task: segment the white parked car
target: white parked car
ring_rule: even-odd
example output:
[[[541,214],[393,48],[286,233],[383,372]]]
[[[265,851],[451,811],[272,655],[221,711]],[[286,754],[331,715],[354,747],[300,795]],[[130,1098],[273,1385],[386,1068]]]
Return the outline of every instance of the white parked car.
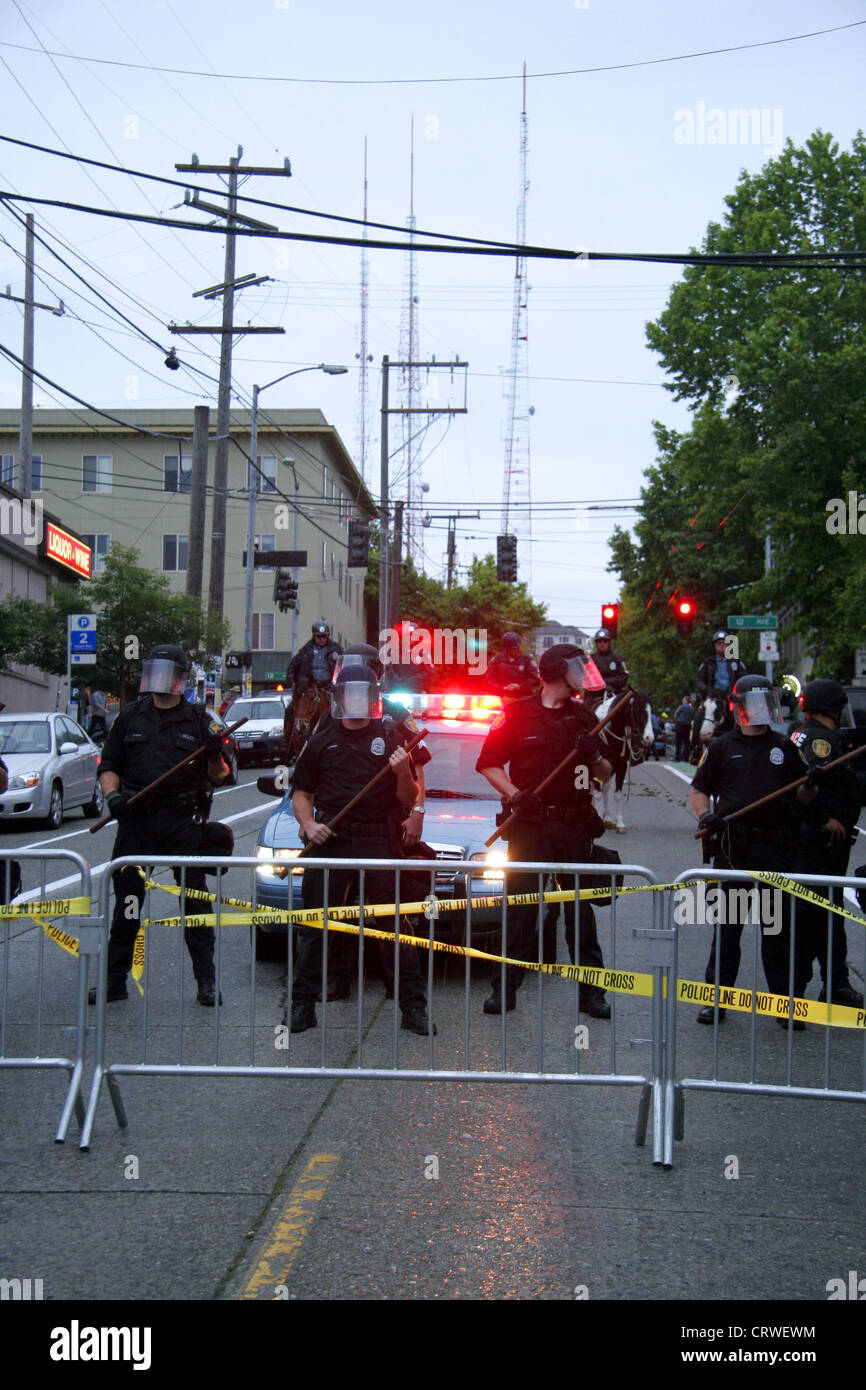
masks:
[[[97,819],[103,812],[103,795],[97,779],[101,752],[80,726],[68,716],[58,713],[0,714],[0,754],[8,770],[8,788],[0,794],[0,820],[41,818],[47,827],[57,829],[61,824],[65,810],[81,806],[86,817]]]

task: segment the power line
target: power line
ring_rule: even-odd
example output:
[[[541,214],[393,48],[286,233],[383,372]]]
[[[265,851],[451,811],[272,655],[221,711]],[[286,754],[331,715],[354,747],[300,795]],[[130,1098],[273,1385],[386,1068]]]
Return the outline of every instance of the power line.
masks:
[[[181,76],[220,79],[224,81],[246,81],[300,85],[351,86],[422,85],[512,81],[523,80],[520,73],[492,74],[425,78],[341,79],[298,77],[279,75],[207,72],[100,58],[94,56],[35,49],[29,46],[5,41],[0,46],[70,60]],[[567,70],[556,70],[527,74],[528,78],[535,80],[621,71],[786,44],[848,30],[866,23],[861,20],[846,24],[775,39],[630,62]]]

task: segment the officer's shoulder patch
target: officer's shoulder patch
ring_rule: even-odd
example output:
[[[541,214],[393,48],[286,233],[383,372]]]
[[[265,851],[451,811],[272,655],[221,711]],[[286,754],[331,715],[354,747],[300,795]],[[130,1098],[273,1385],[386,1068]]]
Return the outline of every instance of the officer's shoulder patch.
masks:
[[[820,738],[813,738],[810,745],[811,750],[814,755],[819,758],[824,759],[828,757],[832,751],[832,745],[826,739]]]
[[[700,768],[706,760],[708,756],[709,748],[705,747],[702,753],[696,768]]]
[[[504,726],[506,721],[504,712],[502,712],[494,719],[490,727],[492,732],[493,731],[497,730]]]
[[[412,733],[417,732],[418,728],[411,714],[407,710],[405,717],[400,721],[404,726],[406,730]]]

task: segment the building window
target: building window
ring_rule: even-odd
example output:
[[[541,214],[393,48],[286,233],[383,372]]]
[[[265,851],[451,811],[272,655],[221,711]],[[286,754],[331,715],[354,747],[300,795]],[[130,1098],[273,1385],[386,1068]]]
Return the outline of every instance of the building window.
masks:
[[[259,650],[274,650],[275,644],[275,616],[273,612],[252,613],[252,648]]]
[[[105,569],[105,558],[110,551],[111,543],[111,536],[109,532],[100,534],[82,534],[82,540],[92,551],[92,573]]]
[[[261,553],[273,552],[275,549],[275,534],[262,534],[254,536],[254,548]],[[266,566],[263,568],[273,568],[273,566]]]
[[[31,454],[32,491],[42,491],[42,466],[43,460],[41,454]]]
[[[259,455],[256,460],[259,472],[255,473],[254,477],[256,490],[260,493],[276,492],[276,457],[271,455]],[[250,474],[254,471],[250,467]]]
[[[185,572],[187,568],[188,545],[186,535],[164,534],[163,539],[163,571],[176,572],[174,571]]]
[[[14,487],[15,469],[15,458],[13,454],[2,454],[0,457],[0,468],[2,468],[2,475],[0,475],[0,479],[5,486]]]
[[[112,483],[112,455],[84,455],[83,462],[82,492],[106,492],[111,491]]]
[[[175,492],[188,493],[190,489],[192,462],[192,456],[164,456],[164,479],[163,490],[167,492]]]
[[[327,498],[328,492],[328,469],[327,465],[323,465],[323,490],[322,492],[323,498]]]

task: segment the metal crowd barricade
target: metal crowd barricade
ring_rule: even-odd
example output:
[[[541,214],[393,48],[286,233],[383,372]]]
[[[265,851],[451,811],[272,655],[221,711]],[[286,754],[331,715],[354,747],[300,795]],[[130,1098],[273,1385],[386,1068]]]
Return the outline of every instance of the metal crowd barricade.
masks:
[[[516,1014],[487,1018],[482,1015],[480,991],[470,988],[479,975],[488,986],[493,965],[466,952],[460,941],[479,951],[479,930],[468,900],[456,911],[447,912],[448,896],[435,893],[437,874],[450,878],[450,892],[464,894],[463,879],[484,874],[498,923],[484,950],[499,957],[508,954],[509,923],[500,883],[477,861],[333,858],[305,858],[302,867],[324,871],[321,1003],[317,1005],[317,1029],[292,1035],[287,1024],[298,943],[295,930],[288,930],[284,949],[289,993],[281,1023],[261,1023],[260,993],[268,984],[256,962],[255,925],[232,916],[240,909],[226,901],[221,878],[207,879],[214,904],[204,903],[218,923],[215,941],[216,987],[225,991],[228,1009],[198,1010],[190,1021],[184,990],[185,950],[177,941],[176,1012],[170,1023],[160,1024],[166,998],[150,964],[162,932],[180,933],[177,926],[159,926],[166,916],[189,920],[183,908],[187,871],[228,862],[213,858],[148,856],[148,866],[181,871],[176,907],[155,917],[150,889],[144,903],[146,951],[137,1042],[120,1031],[130,1023],[106,1012],[107,951],[103,951],[96,1014],[95,1067],[81,1139],[81,1149],[89,1149],[102,1085],[106,1085],[119,1127],[127,1123],[118,1077],[139,1075],[164,1076],[466,1081],[635,1086],[640,1089],[635,1143],[643,1146],[650,1109],[653,1115],[653,1161],[661,1164],[663,1135],[663,993],[672,952],[659,891],[641,893],[641,921],[633,935],[651,939],[652,976],[645,978],[644,998],[651,994],[651,1067],[637,1073],[618,1070],[616,1056],[617,980],[621,993],[640,992],[628,987],[635,968],[621,965],[617,918],[624,910],[615,894],[610,903],[610,943],[601,987],[611,989],[612,1018],[594,1026],[610,1029],[609,1065],[601,1073],[582,1069],[577,1043],[578,983],[574,981],[572,1018],[558,1008],[564,984],[541,970],[527,970]],[[408,1065],[401,1065],[400,997],[401,943],[409,933],[426,944],[420,950],[430,1020],[438,1023],[438,1037],[403,1036]],[[380,949],[389,952],[394,976],[393,1024],[387,1043],[375,1027],[384,1003],[372,1006],[363,978],[378,930],[393,934]],[[532,873],[542,887],[548,875],[592,875],[613,887],[615,877],[656,885],[654,873],[640,865],[517,863],[502,866],[502,874]],[[277,856],[230,859],[231,869],[250,867],[256,883],[263,874],[282,872],[300,908],[299,865]],[[329,961],[347,960],[347,940],[358,991],[355,1004],[329,1002]],[[333,875],[347,869],[358,877],[355,933],[339,931],[348,909],[332,893]],[[242,954],[250,969],[244,1024],[237,1029],[237,985],[227,994],[227,970],[238,967]],[[449,993],[439,965],[456,955],[464,958],[462,1028],[453,991]],[[100,887],[100,916],[108,932],[112,871],[142,861],[130,856],[109,863]],[[371,873],[393,874],[392,916],[371,916],[382,897]],[[544,1029],[567,1038],[569,1066],[551,1065]],[[542,963],[546,903],[538,903],[538,966]],[[409,898],[401,885],[410,872],[429,884],[429,892],[419,895],[417,878]],[[578,910],[575,903],[575,955],[580,966]],[[451,945],[442,939],[447,918],[452,919]],[[423,904],[408,917],[399,917],[409,902]],[[274,1046],[285,1053],[277,1066],[272,1061]],[[259,907],[259,925],[274,908]],[[157,1028],[149,1029],[150,1014],[157,1016]],[[209,1037],[208,1056],[203,1056],[205,1032]]]
[[[84,1120],[84,1106],[81,1094],[86,1041],[88,966],[89,957],[100,948],[101,932],[94,930],[94,919],[87,914],[56,911],[37,919],[26,915],[0,916],[0,1069],[64,1070],[69,1074],[66,1096],[55,1138],[60,1143],[65,1141],[73,1110],[81,1127]],[[29,902],[45,902],[48,892],[52,903],[74,898],[91,900],[91,867],[78,853],[60,849],[42,850],[14,849],[0,853],[0,882],[3,900],[9,897],[12,861],[41,865],[39,887],[20,892],[8,907],[23,907]],[[67,947],[76,951],[75,976],[75,1009],[70,1056],[43,1055],[43,1012],[46,990],[46,952],[55,953],[62,966],[61,947],[51,942],[45,929],[58,917],[61,934],[68,936]],[[46,866],[52,861],[63,861],[75,872],[48,884]],[[51,1028],[71,1026],[60,1023],[57,1002],[51,1002]],[[14,1032],[22,1037],[18,1050],[9,1047]],[[35,962],[28,959],[28,948],[38,941]],[[57,997],[68,997],[63,981]]]
[[[802,1075],[810,1064],[816,1073],[814,1049],[807,1056],[794,1041],[793,1022],[803,1008],[794,1003],[794,962],[798,930],[804,929],[802,914],[795,910],[803,900],[770,884],[750,879],[747,869],[715,869],[708,866],[686,870],[678,876],[669,893],[669,929],[674,943],[673,976],[682,991],[689,994],[680,1003],[691,1008],[702,1005],[713,1008],[712,1076],[680,1076],[677,1054],[677,990],[669,990],[666,1007],[664,1167],[673,1165],[674,1141],[684,1138],[684,1091],[689,1090],[866,1102],[866,1012],[834,1005],[847,1026],[808,1024],[801,1041],[805,1043],[810,1029],[824,1025],[823,1054],[823,1079],[811,1085],[795,1079],[795,1056]],[[783,938],[787,932],[788,995],[775,997],[768,1008],[759,1008],[758,994],[769,995],[769,985],[758,986],[758,962],[763,924],[750,921],[744,925],[744,932],[751,932],[751,951],[744,950],[740,969],[751,958],[751,984],[719,988],[720,932],[716,932],[713,985],[679,981],[682,925],[677,920],[680,887],[710,881],[756,886],[760,892],[779,890],[785,919],[781,923]],[[732,1011],[732,1017],[749,1021],[748,1079],[726,1079],[719,1076],[720,1033],[719,1007]],[[760,1080],[757,1074],[758,1019],[788,1022],[784,1080]],[[864,888],[864,879],[854,876],[785,873],[777,875],[826,896],[827,889]],[[859,1054],[860,1085],[831,1085],[831,1049],[835,1034],[844,1067],[855,1069],[855,1052]],[[827,910],[826,958],[828,963],[827,1000],[832,1001],[832,965],[831,932],[834,923],[860,929],[851,921]],[[856,952],[866,977],[866,940]],[[729,1053],[735,1040],[729,1018],[725,1020]],[[778,1063],[778,1055],[766,1049],[761,1060]]]

